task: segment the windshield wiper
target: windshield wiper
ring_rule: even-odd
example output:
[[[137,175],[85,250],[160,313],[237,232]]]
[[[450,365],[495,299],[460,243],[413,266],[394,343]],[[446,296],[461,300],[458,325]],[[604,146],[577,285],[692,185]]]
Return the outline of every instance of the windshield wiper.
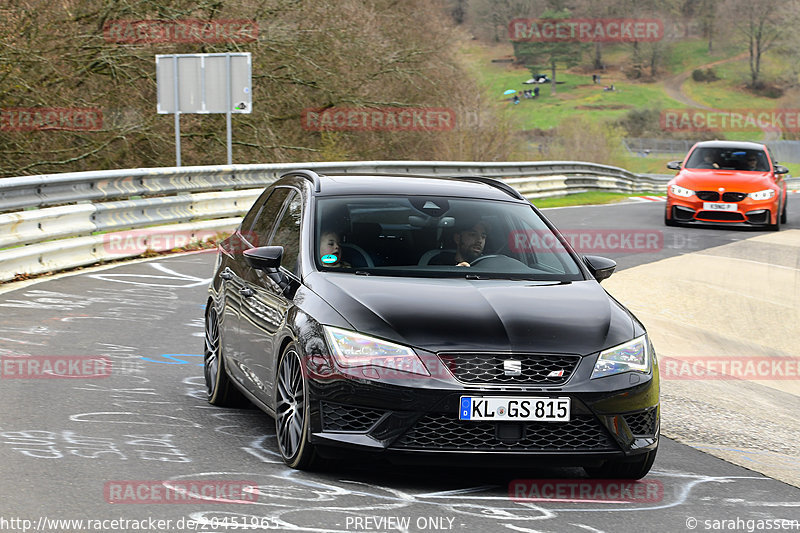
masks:
[[[557,285],[565,285],[573,283],[568,280],[543,280],[532,277],[517,276],[511,275],[484,275],[469,273],[464,278],[468,280],[504,280],[509,281],[532,282],[537,283],[535,284],[544,286]]]

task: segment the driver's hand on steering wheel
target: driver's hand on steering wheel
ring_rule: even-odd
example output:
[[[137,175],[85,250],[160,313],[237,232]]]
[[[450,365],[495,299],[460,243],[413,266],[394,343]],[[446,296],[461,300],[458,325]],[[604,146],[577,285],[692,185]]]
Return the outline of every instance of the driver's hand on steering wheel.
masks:
[[[471,266],[469,262],[465,261],[464,261],[457,263],[456,267],[457,266],[462,267],[467,267]]]

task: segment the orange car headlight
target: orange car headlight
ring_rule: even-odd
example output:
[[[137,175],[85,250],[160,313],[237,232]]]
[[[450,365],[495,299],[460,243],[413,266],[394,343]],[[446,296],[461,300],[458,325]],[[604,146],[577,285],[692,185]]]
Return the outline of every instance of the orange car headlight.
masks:
[[[750,193],[747,196],[753,200],[759,201],[768,200],[775,196],[775,189],[767,189],[761,191]]]
[[[670,189],[673,194],[677,196],[684,197],[689,197],[694,196],[695,192],[689,189],[673,184]]]

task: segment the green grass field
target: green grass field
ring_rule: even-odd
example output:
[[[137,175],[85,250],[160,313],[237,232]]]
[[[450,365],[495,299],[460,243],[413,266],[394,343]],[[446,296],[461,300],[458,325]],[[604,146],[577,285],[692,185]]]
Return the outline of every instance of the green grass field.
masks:
[[[551,95],[550,84],[539,85],[540,95],[535,99],[521,99],[519,104],[514,105],[508,96],[502,94],[509,89],[520,91],[535,87],[522,84],[532,76],[528,69],[506,63],[490,63],[501,48],[484,48],[473,44],[465,53],[470,65],[491,98],[507,103],[507,113],[515,118],[522,129],[551,129],[567,118],[573,116],[591,116],[592,120],[611,120],[619,118],[631,109],[646,107],[680,107],[679,103],[669,98],[658,84],[640,84],[627,81],[617,73],[603,75],[600,84],[593,84],[591,74],[584,75],[566,72],[562,68],[557,71],[556,95]],[[604,86],[614,84],[615,91],[603,91]],[[505,52],[511,54],[511,46]],[[550,75],[549,71],[541,71]]]
[[[492,58],[513,57],[513,50],[510,44],[489,46],[473,43],[463,51],[467,66],[475,73],[490,98],[506,104],[506,114],[514,119],[520,130],[552,129],[569,117],[577,116],[590,121],[613,121],[636,109],[648,109],[685,108],[685,105],[669,97],[664,89],[664,76],[690,71],[699,66],[735,57],[747,51],[741,46],[722,46],[716,42],[714,54],[708,54],[706,41],[702,39],[689,39],[663,46],[662,76],[658,80],[648,82],[628,81],[618,67],[610,69],[602,75],[601,84],[593,84],[591,74],[582,74],[578,69],[566,70],[559,68],[557,75],[557,94],[551,97],[549,84],[540,85],[540,96],[536,100],[522,99],[516,106],[502,93],[509,88],[520,91],[533,87],[521,83],[531,77],[528,69],[508,63],[491,63]],[[779,100],[756,95],[746,90],[745,85],[749,78],[748,58],[717,64],[713,67],[720,80],[708,83],[692,81],[691,76],[683,86],[684,93],[697,102],[716,109],[770,109],[780,106]],[[633,172],[664,174],[670,173],[665,166],[668,161],[682,159],[685,154],[661,154],[642,157],[630,154],[623,157],[621,166]],[[603,47],[603,59],[610,65],[624,64],[630,57],[630,45],[621,44]],[[764,79],[778,79],[789,76],[787,66],[778,58],[765,56],[763,63]],[[762,140],[764,135],[761,131],[721,132],[717,138],[736,140]],[[800,164],[788,164],[793,174],[800,172]],[[614,83],[615,91],[604,91],[603,86]]]

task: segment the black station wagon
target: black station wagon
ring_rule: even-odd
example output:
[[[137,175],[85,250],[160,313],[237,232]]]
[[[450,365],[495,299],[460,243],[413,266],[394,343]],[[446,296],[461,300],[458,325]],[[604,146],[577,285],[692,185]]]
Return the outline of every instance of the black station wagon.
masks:
[[[310,469],[321,459],[356,453],[362,458],[371,453],[396,461],[445,461],[469,459],[471,464],[505,464],[523,467],[558,464],[581,466],[593,477],[640,478],[647,474],[655,458],[659,432],[659,382],[656,355],[642,324],[598,284],[617,266],[607,258],[578,255],[550,223],[529,201],[503,182],[482,177],[430,177],[383,175],[319,175],[311,171],[292,171],[266,189],[231,236],[220,245],[205,315],[205,374],[209,402],[215,405],[239,405],[247,399],[275,419],[278,450],[289,467]]]

